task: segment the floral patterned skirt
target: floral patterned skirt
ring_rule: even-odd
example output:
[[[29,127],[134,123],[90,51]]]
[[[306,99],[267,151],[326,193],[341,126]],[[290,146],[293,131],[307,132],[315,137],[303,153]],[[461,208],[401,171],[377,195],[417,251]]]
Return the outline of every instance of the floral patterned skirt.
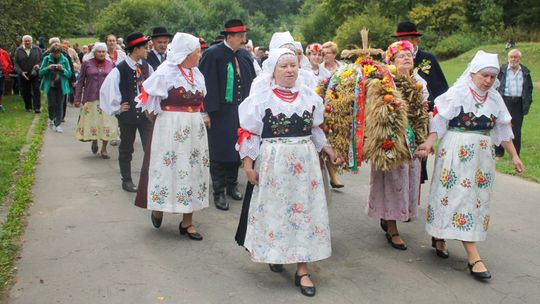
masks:
[[[327,258],[331,255],[331,239],[326,198],[318,154],[310,137],[292,137],[288,138],[273,138],[263,139],[255,166],[259,176],[259,185],[254,187],[250,203],[244,247],[250,252],[252,260],[256,262],[282,264],[317,261]]]
[[[81,107],[76,134],[75,135],[78,140],[82,141],[101,140],[105,141],[118,140],[119,136],[117,119],[113,116],[108,115],[102,111],[99,105],[99,101],[88,101]]]
[[[477,133],[467,132],[448,131],[441,140],[437,154],[429,198],[429,204],[427,208],[427,220],[426,229],[429,234],[437,238],[454,239],[465,241],[485,241],[490,218],[489,211],[492,193],[492,187],[495,171],[494,161],[495,157],[493,145],[489,136]]]
[[[209,201],[209,155],[206,129],[200,113],[178,112],[165,111],[158,116],[155,122],[152,137],[148,175],[147,202],[147,209],[175,213],[190,213],[208,207]]]

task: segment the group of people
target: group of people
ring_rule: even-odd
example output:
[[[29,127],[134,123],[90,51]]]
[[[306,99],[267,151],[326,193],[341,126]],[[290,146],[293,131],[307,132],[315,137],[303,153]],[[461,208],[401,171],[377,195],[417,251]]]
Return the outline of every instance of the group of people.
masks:
[[[221,210],[229,210],[229,198],[243,201],[241,216],[235,238],[238,244],[246,248],[254,262],[269,264],[270,271],[282,273],[284,264],[297,264],[294,282],[304,296],[315,296],[316,290],[307,265],[331,256],[331,233],[321,159],[325,155],[332,188],[343,187],[336,174],[336,167],[346,165],[345,156],[334,151],[321,128],[325,118],[325,101],[315,91],[316,85],[332,77],[345,64],[337,60],[338,46],[332,42],[308,44],[305,50],[288,32],[276,32],[270,41],[268,57],[263,61],[246,49],[248,28],[240,19],[225,22],[222,41],[208,47],[204,40],[187,33],[170,34],[164,27],[155,27],[150,38],[136,31],[126,37],[125,53],[116,46],[116,37],[109,35],[104,43],[96,43],[83,59],[75,89],[74,103],[82,106],[76,134],[78,140],[92,141],[92,152],[98,153],[98,139],[103,141],[100,156],[108,159],[107,142],[119,138],[119,163],[123,190],[136,193],[135,205],[149,210],[153,226],[160,229],[165,213],[182,214],[178,232],[192,240],[202,241],[192,214],[209,206],[211,185],[214,205]],[[476,242],[485,240],[488,227],[495,158],[494,145],[501,146],[509,153],[518,172],[525,170],[519,156],[519,137],[514,115],[526,115],[531,103],[530,73],[518,60],[500,68],[497,55],[479,51],[456,83],[449,88],[436,58],[418,47],[422,35],[411,22],[401,22],[394,36],[397,41],[388,46],[381,70],[387,87],[378,87],[384,82],[376,77],[366,82],[366,130],[377,124],[378,102],[390,103],[401,116],[390,149],[396,148],[403,160],[396,166],[388,169],[372,165],[366,215],[378,219],[390,245],[400,251],[408,248],[398,233],[397,221],[407,221],[417,216],[421,183],[427,179],[426,159],[439,139],[427,210],[426,228],[438,257],[449,258],[445,239],[461,240],[468,255],[470,272],[476,278],[485,280],[491,277],[476,248]],[[27,77],[34,71],[47,95],[52,123],[57,131],[63,115],[60,98],[68,93],[71,76],[74,72],[60,45],[54,43],[43,60],[16,67]],[[136,132],[141,138],[144,156],[140,178],[136,187],[131,172]],[[27,58],[44,56],[27,40],[21,50]],[[238,171],[241,165],[249,183],[244,193],[238,187]],[[366,146],[377,147],[374,137],[366,136]],[[409,88],[416,88],[415,94],[405,94]],[[378,95],[381,88],[391,97]],[[500,73],[502,86],[497,91]],[[510,56],[520,55],[515,49]]]

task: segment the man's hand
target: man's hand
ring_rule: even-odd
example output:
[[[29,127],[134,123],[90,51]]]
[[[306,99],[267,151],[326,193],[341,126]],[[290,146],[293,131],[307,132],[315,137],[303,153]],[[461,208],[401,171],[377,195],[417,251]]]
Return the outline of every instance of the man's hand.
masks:
[[[27,76],[27,72],[22,72],[21,76],[22,75],[26,80],[29,80],[29,77]]]
[[[125,102],[120,105],[120,113],[122,113],[130,110],[130,106],[129,102]]]

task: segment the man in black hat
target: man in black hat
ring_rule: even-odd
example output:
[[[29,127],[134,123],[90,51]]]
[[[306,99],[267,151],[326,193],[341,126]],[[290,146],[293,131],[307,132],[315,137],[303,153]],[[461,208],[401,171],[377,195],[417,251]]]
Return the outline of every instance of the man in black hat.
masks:
[[[149,39],[141,33],[133,33],[126,37],[127,42],[126,49],[128,56],[121,62],[108,74],[101,87],[100,92],[100,106],[104,112],[110,115],[114,115],[118,118],[120,131],[119,159],[119,163],[122,179],[122,188],[129,192],[135,192],[138,190],[132,180],[131,173],[131,162],[134,149],[133,145],[135,140],[137,129],[138,131],[145,151],[147,138],[150,134],[152,126],[150,122],[140,108],[136,108],[135,97],[141,92],[142,84],[153,72],[153,68],[145,61],[148,53],[148,45]]]
[[[154,27],[151,37],[153,46],[153,48],[148,54],[147,62],[151,65],[154,70],[157,70],[158,66],[166,59],[166,55],[167,47],[173,35],[168,32],[165,27]]]
[[[205,108],[209,115],[211,122],[211,126],[208,130],[210,161],[210,170],[213,186],[214,202],[217,208],[223,210],[228,210],[229,206],[225,196],[225,192],[235,200],[242,200],[242,194],[237,187],[238,168],[240,164],[239,154],[235,149],[235,144],[237,140],[237,131],[239,127],[238,106],[249,94],[251,84],[256,75],[253,65],[253,60],[248,52],[242,47],[245,42],[248,29],[241,20],[235,19],[225,22],[225,29],[220,33],[225,36],[223,42],[211,46],[203,55],[199,67],[205,78],[207,93],[204,102]]]
[[[434,103],[434,99],[448,90],[448,84],[441,68],[435,56],[429,52],[421,50],[418,45],[421,40],[422,33],[418,32],[415,24],[409,21],[405,21],[398,24],[396,33],[391,37],[395,37],[398,40],[409,40],[414,46],[415,50],[413,55],[414,57],[414,65],[417,70],[418,75],[422,77],[427,83],[429,107],[430,113],[433,109]],[[428,178],[426,161],[425,158],[422,162],[421,179],[423,184]]]

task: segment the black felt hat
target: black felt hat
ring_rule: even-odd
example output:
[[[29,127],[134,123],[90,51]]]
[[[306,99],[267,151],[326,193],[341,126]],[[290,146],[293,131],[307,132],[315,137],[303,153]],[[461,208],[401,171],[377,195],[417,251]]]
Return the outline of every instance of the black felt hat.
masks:
[[[168,33],[167,29],[164,27],[154,27],[151,36],[152,39],[159,37],[167,37],[171,38],[174,36],[170,33]]]
[[[137,32],[136,32],[129,34],[126,38],[126,50],[131,50],[138,46],[140,46],[146,44],[150,39],[141,33]]]
[[[422,36],[422,33],[418,32],[417,29],[416,25],[412,22],[408,21],[403,21],[405,22],[400,22],[397,27],[396,33],[392,35],[391,36],[396,38],[406,36]]]
[[[249,28],[245,26],[241,20],[237,19],[231,19],[226,22],[224,26],[224,31],[221,32],[222,35],[229,34],[246,32],[249,31]]]

